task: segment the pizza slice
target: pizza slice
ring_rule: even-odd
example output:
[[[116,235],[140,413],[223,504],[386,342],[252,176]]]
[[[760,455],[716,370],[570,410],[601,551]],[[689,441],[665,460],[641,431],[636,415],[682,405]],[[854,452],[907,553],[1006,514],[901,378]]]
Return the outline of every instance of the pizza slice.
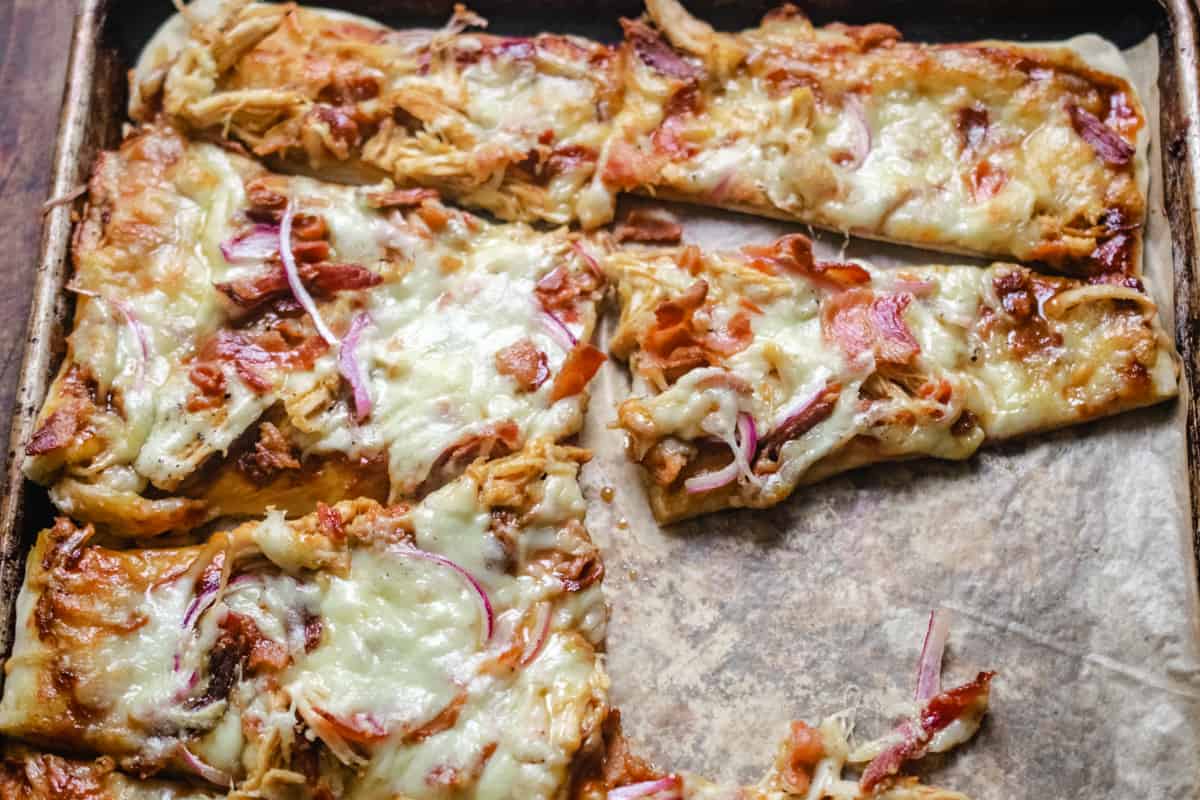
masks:
[[[435,188],[454,200],[510,220],[541,220],[561,224],[578,219],[591,226],[611,219],[614,196],[593,176],[621,97],[616,49],[572,36],[504,37],[465,31],[487,22],[460,6],[443,30],[391,30],[369,20],[334,11],[242,0],[198,0],[183,8],[147,45],[132,76],[131,117],[149,123],[160,113],[199,136],[231,137],[259,156],[318,171],[321,176],[373,182],[387,176],[407,186]]]
[[[580,427],[587,383],[604,358],[589,342],[603,285],[596,243],[563,230],[541,232],[521,224],[495,225],[440,204],[432,190],[408,191],[385,184],[355,188],[269,173],[253,161],[209,144],[190,143],[168,127],[136,130],[118,150],[100,155],[73,248],[75,316],[64,359],[26,448],[26,474],[49,487],[60,511],[126,535],[144,536],[191,527],[220,515],[258,515],[272,505],[294,514],[309,513],[317,503],[364,496],[382,500],[427,493],[462,471],[476,456],[500,456],[535,438],[562,439]]]
[[[0,796],[8,800],[216,800],[219,794],[184,783],[133,778],[117,771],[112,758],[102,757],[92,761],[83,761],[35,751],[19,745],[6,744],[0,752]]]
[[[585,505],[575,477],[587,452],[540,442],[511,457],[479,463],[417,505],[384,507],[370,500],[345,501],[289,523],[276,511],[196,546],[115,550],[93,543],[94,529],[62,519],[37,538],[18,603],[16,639],[0,709],[0,732],[35,744],[107,755],[136,775],[189,775],[257,797],[289,797],[306,789],[315,797],[563,797],[576,761],[599,745],[608,687],[600,655],[607,615],[599,584],[604,569],[582,523]]]
[[[768,15],[759,27],[734,34],[718,32],[688,14],[676,0],[647,0],[648,19],[625,21],[626,90],[621,115],[602,169],[605,181],[614,188],[792,220],[862,236],[956,252],[1044,263],[1071,274],[1121,281],[1140,272],[1147,169],[1144,155],[1148,140],[1145,116],[1134,89],[1122,78],[1093,69],[1067,47],[1034,47],[1001,42],[932,45],[903,42],[898,31],[887,25],[815,27],[790,4]]]
[[[645,468],[652,511],[665,523],[728,507],[768,507],[786,498],[796,487],[865,464],[922,456],[965,460],[984,443],[1056,428],[1163,401],[1176,395],[1179,362],[1150,298],[1134,288],[1040,275],[1010,264],[879,269],[863,262],[816,262],[808,238],[789,234],[769,246],[748,246],[735,253],[703,253],[696,246],[616,252],[606,262],[617,284],[623,312],[610,351],[630,363],[634,394],[620,405],[617,424],[626,432],[629,456]]]

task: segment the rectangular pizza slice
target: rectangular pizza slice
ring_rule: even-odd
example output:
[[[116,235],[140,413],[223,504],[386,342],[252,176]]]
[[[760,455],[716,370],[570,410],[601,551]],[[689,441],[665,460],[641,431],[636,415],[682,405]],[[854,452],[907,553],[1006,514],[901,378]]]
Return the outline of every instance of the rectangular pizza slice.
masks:
[[[1124,79],[1092,68],[1067,47],[1034,47],[994,41],[933,45],[904,42],[890,25],[815,27],[790,4],[768,15],[759,27],[734,34],[719,32],[688,14],[676,0],[647,0],[648,20],[625,20],[626,90],[617,129],[601,170],[607,183],[615,188],[797,221],[857,235],[949,251],[1044,263],[1071,274],[1123,279],[1140,271],[1142,226],[1145,220],[1147,121],[1133,87]]]
[[[769,246],[748,246],[737,252],[703,253],[695,246],[615,252],[607,262],[623,307],[610,352],[631,364],[635,394],[620,405],[617,424],[626,431],[629,456],[645,468],[653,512],[664,523],[727,507],[768,507],[787,497],[798,486],[864,464],[922,456],[965,460],[982,444],[1077,423],[1170,399],[1177,393],[1178,356],[1158,321],[1154,302],[1134,288],[1040,275],[1010,264],[882,269],[863,263],[817,262],[807,237],[789,234]]]
[[[370,500],[345,501],[289,523],[277,511],[195,546],[115,550],[94,543],[95,530],[63,519],[41,535],[30,555],[18,605],[16,639],[0,709],[0,732],[38,745],[106,755],[137,775],[189,775],[257,797],[313,796],[346,798],[564,797],[577,761],[599,746],[607,705],[607,682],[600,654],[608,616],[599,584],[604,569],[582,523],[585,506],[576,478],[587,451],[537,442],[518,454],[478,464],[416,505],[382,506]]]
[[[26,474],[49,487],[62,512],[137,537],[186,528],[225,514],[259,515],[269,506],[306,514],[318,502],[365,496],[382,500],[425,493],[452,477],[479,455],[499,456],[536,437],[560,439],[579,430],[587,383],[604,357],[589,343],[603,282],[595,243],[563,230],[541,232],[521,224],[495,225],[440,204],[431,190],[399,190],[387,184],[356,188],[269,173],[254,161],[210,144],[188,142],[170,128],[148,127],[134,132],[117,151],[102,153],[91,181],[88,205],[73,244],[75,313],[66,355],[26,449]]]
[[[464,31],[487,23],[461,7],[443,30],[391,30],[369,20],[327,10],[236,0],[197,0],[170,21],[146,47],[132,77],[131,116],[145,123],[164,112],[177,124],[200,136],[232,137],[256,154],[334,176],[372,183],[385,175],[410,186],[431,187],[466,205],[488,210],[505,219],[602,224],[612,216],[613,195],[592,177],[619,102],[621,83],[616,49],[573,36],[504,37]]]
[[[0,796],[6,800],[214,800],[223,795],[185,783],[135,778],[117,771],[113,759],[106,757],[86,761],[38,752],[16,744],[6,744],[0,752]]]

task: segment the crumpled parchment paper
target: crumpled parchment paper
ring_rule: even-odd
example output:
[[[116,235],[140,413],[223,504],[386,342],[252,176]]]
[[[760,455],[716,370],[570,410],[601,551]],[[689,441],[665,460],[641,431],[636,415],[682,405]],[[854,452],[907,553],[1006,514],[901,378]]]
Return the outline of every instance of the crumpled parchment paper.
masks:
[[[660,530],[645,504],[638,473],[623,457],[623,434],[608,427],[630,384],[622,367],[609,364],[595,381],[583,443],[596,453],[584,472],[591,532],[606,555],[606,589],[612,608],[608,650],[613,699],[637,748],[665,770],[694,772],[722,782],[753,783],[766,770],[788,719],[817,720],[853,708],[858,741],[889,729],[893,710],[911,698],[928,611],[938,605],[954,612],[944,680],[954,686],[983,669],[997,669],[990,714],[976,739],[947,756],[927,757],[917,769],[928,781],[977,798],[1185,798],[1200,793],[1200,628],[1188,509],[1183,400],[1017,443],[987,448],[965,464],[922,460],[861,470],[799,491],[775,509],[715,514]],[[1157,133],[1157,44],[1153,38],[1123,54],[1151,120],[1150,207],[1145,270],[1167,328],[1171,330],[1171,251],[1162,200]],[[796,226],[677,206],[688,242],[723,248],[768,241]],[[855,240],[845,254],[881,263],[965,263],[966,259]],[[1082,37],[1071,43],[1108,70],[1120,69],[1120,51],[1097,37]],[[839,235],[821,233],[818,248],[828,257],[847,245]],[[602,498],[604,486],[617,489],[611,504]]]

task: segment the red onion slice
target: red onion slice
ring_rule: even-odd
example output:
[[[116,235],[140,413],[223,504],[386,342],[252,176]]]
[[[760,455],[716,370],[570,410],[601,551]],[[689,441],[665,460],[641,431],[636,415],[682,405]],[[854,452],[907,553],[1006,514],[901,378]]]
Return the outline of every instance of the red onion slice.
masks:
[[[179,755],[184,764],[198,776],[215,785],[225,788],[232,788],[233,782],[232,776],[221,770],[208,764],[191,752],[186,746],[181,744],[179,748]]]
[[[362,364],[357,355],[357,349],[360,337],[365,327],[373,322],[369,314],[359,313],[353,320],[350,329],[342,343],[339,358],[339,369],[341,374],[351,386],[354,405],[356,422],[361,423],[371,414],[372,402],[368,389],[367,376]]]
[[[861,100],[857,94],[849,94],[844,98],[843,105],[854,125],[852,149],[852,153],[855,158],[853,169],[859,169],[865,162],[872,149],[873,143],[872,136],[865,110]]]
[[[580,241],[574,241],[571,245],[572,249],[578,254],[597,275],[603,274],[599,264],[596,258],[590,254]]]
[[[119,299],[111,299],[111,304],[118,309],[123,316],[127,325],[140,344],[143,365],[149,362],[151,356],[148,336],[145,327],[137,317],[132,308],[127,302]]]
[[[291,246],[291,233],[294,216],[294,207],[290,200],[287,205],[279,228],[278,245],[288,283],[295,298],[311,317],[321,337],[332,347],[337,347],[340,342],[324,322],[314,301],[305,288],[301,279]]]
[[[607,791],[607,800],[632,800],[656,796],[656,800],[682,800],[682,782],[679,776],[672,775],[656,780],[646,781],[628,785]]]
[[[539,634],[532,648],[526,651],[519,662],[519,666],[526,666],[533,662],[541,652],[548,638],[552,620],[551,603],[543,601],[536,607],[534,624]]]
[[[495,621],[493,606],[486,591],[480,582],[467,570],[453,561],[441,555],[410,546],[394,547],[392,551],[399,555],[428,561],[449,568],[464,578],[477,595],[481,603],[484,619],[485,643],[491,640],[494,631]]]
[[[565,351],[570,351],[577,345],[578,340],[566,325],[555,315],[547,311],[541,311],[539,315],[539,320],[549,336]]]
[[[930,612],[928,624],[918,664],[917,685],[915,693],[915,701],[922,703],[941,692],[941,664],[949,632],[949,614],[942,609],[935,609]]]
[[[757,449],[758,442],[757,429],[752,416],[742,411],[738,416],[736,433],[737,437],[736,448],[733,460],[722,469],[699,474],[687,479],[684,483],[685,491],[691,494],[703,493],[723,487],[736,480],[741,473],[747,472],[753,480],[752,472],[748,472],[751,468]]]
[[[280,251],[280,226],[261,224],[256,224],[252,228],[226,240],[219,245],[222,255],[228,263],[242,263],[266,260]]]

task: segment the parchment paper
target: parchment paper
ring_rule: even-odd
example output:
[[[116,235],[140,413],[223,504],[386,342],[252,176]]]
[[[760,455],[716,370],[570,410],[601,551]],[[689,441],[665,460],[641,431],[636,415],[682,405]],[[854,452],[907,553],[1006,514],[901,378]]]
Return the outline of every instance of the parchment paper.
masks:
[[[637,749],[665,769],[694,772],[722,782],[755,783],[768,765],[788,719],[811,721],[853,707],[860,741],[891,727],[890,710],[911,697],[927,612],[937,605],[955,612],[944,675],[952,686],[985,669],[997,669],[990,714],[977,738],[956,752],[920,762],[927,780],[977,798],[1191,798],[1200,793],[1200,642],[1195,566],[1190,545],[1183,401],[1018,443],[989,448],[964,464],[925,460],[872,468],[799,490],[790,500],[767,512],[729,512],[659,529],[644,502],[637,471],[624,460],[621,432],[607,428],[628,391],[628,374],[609,364],[594,385],[584,443],[597,454],[584,471],[591,531],[606,555],[606,588],[613,612],[608,640],[613,696]],[[1171,259],[1162,200],[1157,131],[1157,44],[1152,38],[1124,54],[1151,121],[1151,203],[1145,269],[1165,324],[1171,330]],[[767,241],[795,227],[677,206],[688,240],[712,248]],[[855,240],[846,254],[882,263],[964,263],[964,259]],[[1112,45],[1085,36],[1088,59],[1121,57]],[[819,246],[828,255],[845,246],[841,237],[822,233]],[[601,499],[603,487],[617,488],[612,504]]]

